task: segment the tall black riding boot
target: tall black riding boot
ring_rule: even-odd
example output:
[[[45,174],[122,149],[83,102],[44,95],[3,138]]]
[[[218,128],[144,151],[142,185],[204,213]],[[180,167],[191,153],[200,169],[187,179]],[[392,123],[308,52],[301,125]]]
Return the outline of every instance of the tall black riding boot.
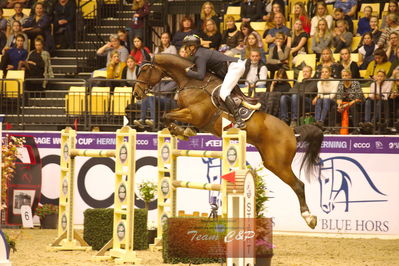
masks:
[[[236,122],[236,127],[241,129],[245,129],[246,127],[246,125],[239,114],[238,109],[236,109],[235,103],[231,96],[227,96],[225,100],[225,103],[230,113],[233,115]]]

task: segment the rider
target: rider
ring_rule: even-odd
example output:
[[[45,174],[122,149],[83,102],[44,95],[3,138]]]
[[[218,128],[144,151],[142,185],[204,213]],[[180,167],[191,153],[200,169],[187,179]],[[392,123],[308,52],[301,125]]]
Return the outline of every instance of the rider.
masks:
[[[246,126],[239,113],[235,103],[230,94],[245,71],[245,60],[240,60],[237,58],[227,56],[220,52],[215,50],[212,50],[201,47],[200,42],[200,38],[196,35],[190,35],[185,37],[183,41],[187,54],[194,57],[194,62],[197,68],[197,71],[192,70],[192,67],[186,68],[187,76],[198,80],[203,80],[207,71],[210,71],[223,80],[220,91],[220,97],[224,102],[230,113],[233,114],[236,122],[236,127],[244,129]]]

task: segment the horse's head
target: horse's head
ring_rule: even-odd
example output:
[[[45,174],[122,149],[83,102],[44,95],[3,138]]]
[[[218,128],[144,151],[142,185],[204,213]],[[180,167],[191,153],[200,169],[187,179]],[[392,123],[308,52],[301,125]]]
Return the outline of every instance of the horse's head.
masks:
[[[154,64],[150,63],[146,63],[140,67],[140,69],[134,88],[133,94],[137,99],[141,99],[143,98],[150,92],[152,87],[161,81],[161,80],[165,75],[164,71],[160,68]]]

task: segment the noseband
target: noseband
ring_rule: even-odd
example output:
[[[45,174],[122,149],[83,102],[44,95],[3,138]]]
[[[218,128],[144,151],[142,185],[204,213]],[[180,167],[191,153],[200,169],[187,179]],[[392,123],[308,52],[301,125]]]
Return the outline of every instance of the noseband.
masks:
[[[154,85],[149,83],[150,82],[139,80],[137,80],[138,84],[136,85],[140,88],[139,89],[143,91],[146,96],[149,93],[154,93],[152,90],[152,89],[155,84]],[[148,66],[149,68],[148,77],[151,77],[151,71],[155,68],[159,70],[162,74],[164,76],[169,76],[168,73],[161,68],[155,65],[151,62],[146,62],[140,67],[139,71],[139,75],[145,66]],[[146,85],[146,88],[144,90],[143,87],[140,85],[142,84]]]

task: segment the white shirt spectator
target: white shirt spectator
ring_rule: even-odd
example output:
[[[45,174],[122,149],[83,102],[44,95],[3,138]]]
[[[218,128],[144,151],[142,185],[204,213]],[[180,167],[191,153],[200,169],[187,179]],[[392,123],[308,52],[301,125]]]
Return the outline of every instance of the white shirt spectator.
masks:
[[[251,63],[249,71],[246,77],[246,80],[250,83],[246,85],[257,83],[256,84],[256,87],[263,87],[266,85],[266,81],[264,81],[256,82],[259,80],[266,80],[267,78],[267,69],[265,65],[262,65],[259,70],[259,77],[258,74],[258,64],[255,64]]]
[[[323,81],[319,81],[317,82],[318,94],[317,96],[322,99],[328,98],[333,99],[337,96],[336,95],[338,89],[339,81],[336,81],[331,78],[329,80]]]

